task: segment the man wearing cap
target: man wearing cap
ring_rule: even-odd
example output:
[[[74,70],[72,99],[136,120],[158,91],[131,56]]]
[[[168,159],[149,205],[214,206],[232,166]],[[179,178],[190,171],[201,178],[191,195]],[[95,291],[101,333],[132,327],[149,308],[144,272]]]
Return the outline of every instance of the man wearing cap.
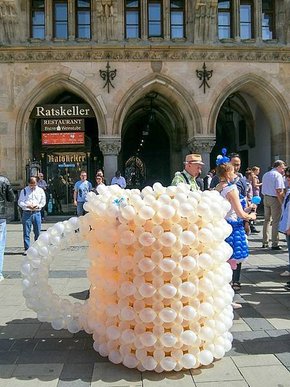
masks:
[[[264,196],[263,203],[264,201],[264,213],[263,236],[263,241],[262,248],[268,248],[269,242],[269,235],[270,221],[272,217],[272,250],[279,250],[283,249],[279,245],[279,236],[278,227],[281,216],[282,206],[284,194],[284,190],[285,186],[283,177],[285,169],[285,162],[281,160],[276,160],[273,165],[272,169],[263,175],[262,182],[262,193]]]
[[[189,154],[188,156],[187,154],[184,164],[184,170],[181,172],[176,172],[171,184],[176,186],[181,183],[189,184],[191,188],[191,190],[199,190],[199,186],[196,182],[196,177],[200,175],[202,168],[204,164],[202,161],[201,155],[199,154]]]

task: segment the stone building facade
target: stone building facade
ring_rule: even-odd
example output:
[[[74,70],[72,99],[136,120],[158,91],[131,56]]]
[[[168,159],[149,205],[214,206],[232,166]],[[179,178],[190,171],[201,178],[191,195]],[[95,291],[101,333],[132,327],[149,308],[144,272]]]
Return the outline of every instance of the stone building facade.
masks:
[[[290,57],[290,1],[235,0],[229,1],[206,0],[162,1],[153,0],[135,1],[98,0],[84,1],[61,0],[57,1],[0,0],[0,148],[1,170],[16,185],[23,186],[29,167],[41,168],[49,181],[61,173],[67,180],[75,178],[80,169],[87,169],[92,180],[97,168],[103,167],[108,181],[119,168],[134,187],[158,181],[168,184],[176,170],[180,170],[184,156],[189,151],[202,153],[206,164],[205,173],[214,163],[214,159],[222,146],[241,153],[244,166],[260,165],[263,173],[277,157],[289,161]],[[36,106],[62,106],[89,106],[92,112],[83,122],[84,142],[45,143],[43,139],[43,119],[69,118],[64,116],[35,117]]]

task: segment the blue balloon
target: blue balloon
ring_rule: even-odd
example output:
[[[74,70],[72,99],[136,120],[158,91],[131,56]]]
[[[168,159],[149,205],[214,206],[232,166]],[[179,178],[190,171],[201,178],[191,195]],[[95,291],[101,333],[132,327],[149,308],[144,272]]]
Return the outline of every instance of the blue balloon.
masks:
[[[259,196],[253,196],[251,202],[256,205],[259,205],[261,202],[261,197]]]

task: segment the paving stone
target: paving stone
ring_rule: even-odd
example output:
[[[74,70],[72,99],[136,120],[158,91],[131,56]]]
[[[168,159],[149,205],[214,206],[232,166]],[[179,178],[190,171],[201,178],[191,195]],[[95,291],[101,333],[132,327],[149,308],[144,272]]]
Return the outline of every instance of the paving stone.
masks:
[[[9,339],[10,338],[16,339],[23,338],[33,338],[35,335],[38,329],[39,329],[40,323],[36,324],[10,324],[1,329],[0,334],[1,339],[5,338]]]
[[[10,378],[12,375],[16,367],[16,364],[11,365],[7,364],[8,365],[0,365],[0,380],[2,380],[2,378]]]
[[[71,378],[78,378],[87,381],[91,381],[92,376],[93,372],[94,364],[92,363],[76,364],[78,363],[65,363],[63,366],[62,372],[60,377],[63,381],[64,380]]]
[[[100,355],[95,351],[93,349],[89,350],[85,350],[72,350],[67,352],[67,362],[70,363],[98,363],[96,362],[106,363],[110,361],[105,357],[103,357]]]
[[[90,387],[91,385],[91,381],[85,381],[81,379],[73,379],[67,378],[69,379],[62,379],[58,381],[57,387]]]
[[[281,365],[270,365],[272,366],[266,365],[268,366],[248,367],[241,367],[240,371],[242,375],[245,379],[249,386],[254,387],[290,387],[290,382],[289,373],[285,367]]]
[[[44,376],[48,376],[52,379],[56,379],[55,378],[60,376],[63,366],[63,364],[56,363],[52,363],[50,364],[18,364],[13,373],[14,378],[15,377],[23,377],[21,376],[32,378]]]
[[[91,387],[106,387],[110,386],[127,387],[142,387],[141,374],[138,370],[133,369],[129,369],[121,365],[116,365],[109,363],[95,363],[93,373]]]
[[[219,381],[217,382],[206,382],[196,383],[196,387],[248,387],[249,385],[244,381],[227,381],[223,382]]]
[[[37,351],[29,352],[23,351],[18,355],[17,362],[19,364],[43,364],[60,363],[64,363],[67,361],[68,355],[68,351]],[[11,352],[12,355],[15,352]]]
[[[290,329],[290,323],[289,314],[285,314],[287,315],[280,315],[280,318],[268,318],[267,320],[274,328],[279,329]]]
[[[51,380],[50,377],[43,376],[39,379],[40,378],[34,378],[26,377],[16,378],[14,377],[5,381],[7,383],[2,386],[0,383],[0,387],[39,387],[40,385],[46,387],[57,387],[58,381],[58,379],[55,379]]]
[[[282,361],[280,362],[287,367],[290,367],[290,350],[289,352],[276,354],[275,356],[280,360],[278,361]]]
[[[14,339],[0,339],[0,352],[5,351],[5,352],[9,350],[10,350],[10,348],[14,345],[15,341]]]
[[[248,354],[268,354],[279,353],[288,352],[290,349],[290,343],[286,343],[281,341],[276,341],[272,339],[270,341],[268,340],[263,339],[257,340],[251,340],[244,342],[243,341],[243,346]]]
[[[85,345],[85,339],[79,338],[48,338],[46,339],[42,339],[38,340],[35,350],[40,351],[47,351],[49,350],[54,351],[58,350],[60,351],[69,350],[67,351],[74,350],[83,350]]]
[[[263,355],[247,355],[233,358],[233,360],[237,367],[251,367],[249,366],[255,367],[259,366],[276,365],[280,365],[280,363],[276,356],[271,354],[267,354]]]
[[[143,387],[149,387],[153,385],[160,387],[166,386],[170,386],[174,387],[177,386],[184,387],[191,386],[195,386],[192,375],[191,375],[190,371],[182,371],[180,372],[168,372],[164,373],[146,372],[142,372]]]
[[[211,365],[206,367],[202,367],[202,369],[195,370],[191,370],[192,375],[195,383],[204,382],[213,382],[236,381],[242,381],[243,379],[238,369],[233,361],[230,357],[227,357],[215,362]]]
[[[4,352],[0,352],[0,365],[7,365],[11,364],[11,365],[16,363],[20,355],[21,354],[17,351],[11,352],[12,351],[6,352],[2,351]]]
[[[266,338],[270,340],[271,339],[269,335],[265,332],[267,331],[248,331],[244,332],[233,332],[234,342],[235,340],[241,342],[249,340],[259,339]]]
[[[283,340],[287,339],[290,340],[290,334],[287,330],[283,329],[279,330],[267,330],[266,332],[269,336],[277,339],[281,338]]]

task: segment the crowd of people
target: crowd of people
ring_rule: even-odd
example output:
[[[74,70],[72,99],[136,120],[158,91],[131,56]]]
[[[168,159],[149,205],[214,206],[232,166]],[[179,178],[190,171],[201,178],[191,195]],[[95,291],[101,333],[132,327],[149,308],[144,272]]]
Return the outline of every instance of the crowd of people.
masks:
[[[271,240],[271,250],[281,250],[279,243],[279,233],[283,233],[286,237],[289,256],[288,266],[281,276],[290,278],[290,185],[290,170],[282,160],[276,160],[270,170],[264,174],[261,182],[259,178],[260,168],[256,166],[247,169],[244,176],[240,173],[241,161],[239,154],[235,153],[227,155],[224,148],[221,155],[216,159],[216,168],[210,170],[204,179],[200,178],[204,164],[200,154],[188,154],[185,158],[183,172],[176,172],[171,184],[176,185],[183,183],[189,184],[192,190],[216,190],[230,203],[231,208],[226,217],[227,222],[232,226],[232,233],[227,239],[233,250],[233,254],[229,261],[233,272],[231,285],[236,292],[241,289],[240,275],[242,263],[249,255],[247,237],[248,233],[259,233],[254,224],[259,201],[253,199],[263,197],[264,213],[264,220],[261,247],[267,249]],[[30,233],[33,228],[35,241],[39,237],[41,229],[41,222],[44,217],[44,208],[48,201],[47,184],[42,173],[35,177],[31,177],[26,187],[21,190],[18,202],[22,215],[24,255],[30,245]],[[98,193],[98,186],[106,183],[103,171],[100,169],[96,171],[94,184],[87,180],[87,171],[81,171],[79,180],[74,184],[73,195],[73,201],[78,217],[85,214],[84,205],[88,192]],[[0,282],[3,278],[2,272],[6,235],[6,218],[5,213],[6,203],[15,199],[9,180],[3,176],[0,176]],[[126,188],[126,181],[120,171],[117,171],[109,184],[117,184],[122,188]],[[290,280],[286,285],[286,289],[290,291]],[[237,308],[242,306],[234,302],[233,306]]]

